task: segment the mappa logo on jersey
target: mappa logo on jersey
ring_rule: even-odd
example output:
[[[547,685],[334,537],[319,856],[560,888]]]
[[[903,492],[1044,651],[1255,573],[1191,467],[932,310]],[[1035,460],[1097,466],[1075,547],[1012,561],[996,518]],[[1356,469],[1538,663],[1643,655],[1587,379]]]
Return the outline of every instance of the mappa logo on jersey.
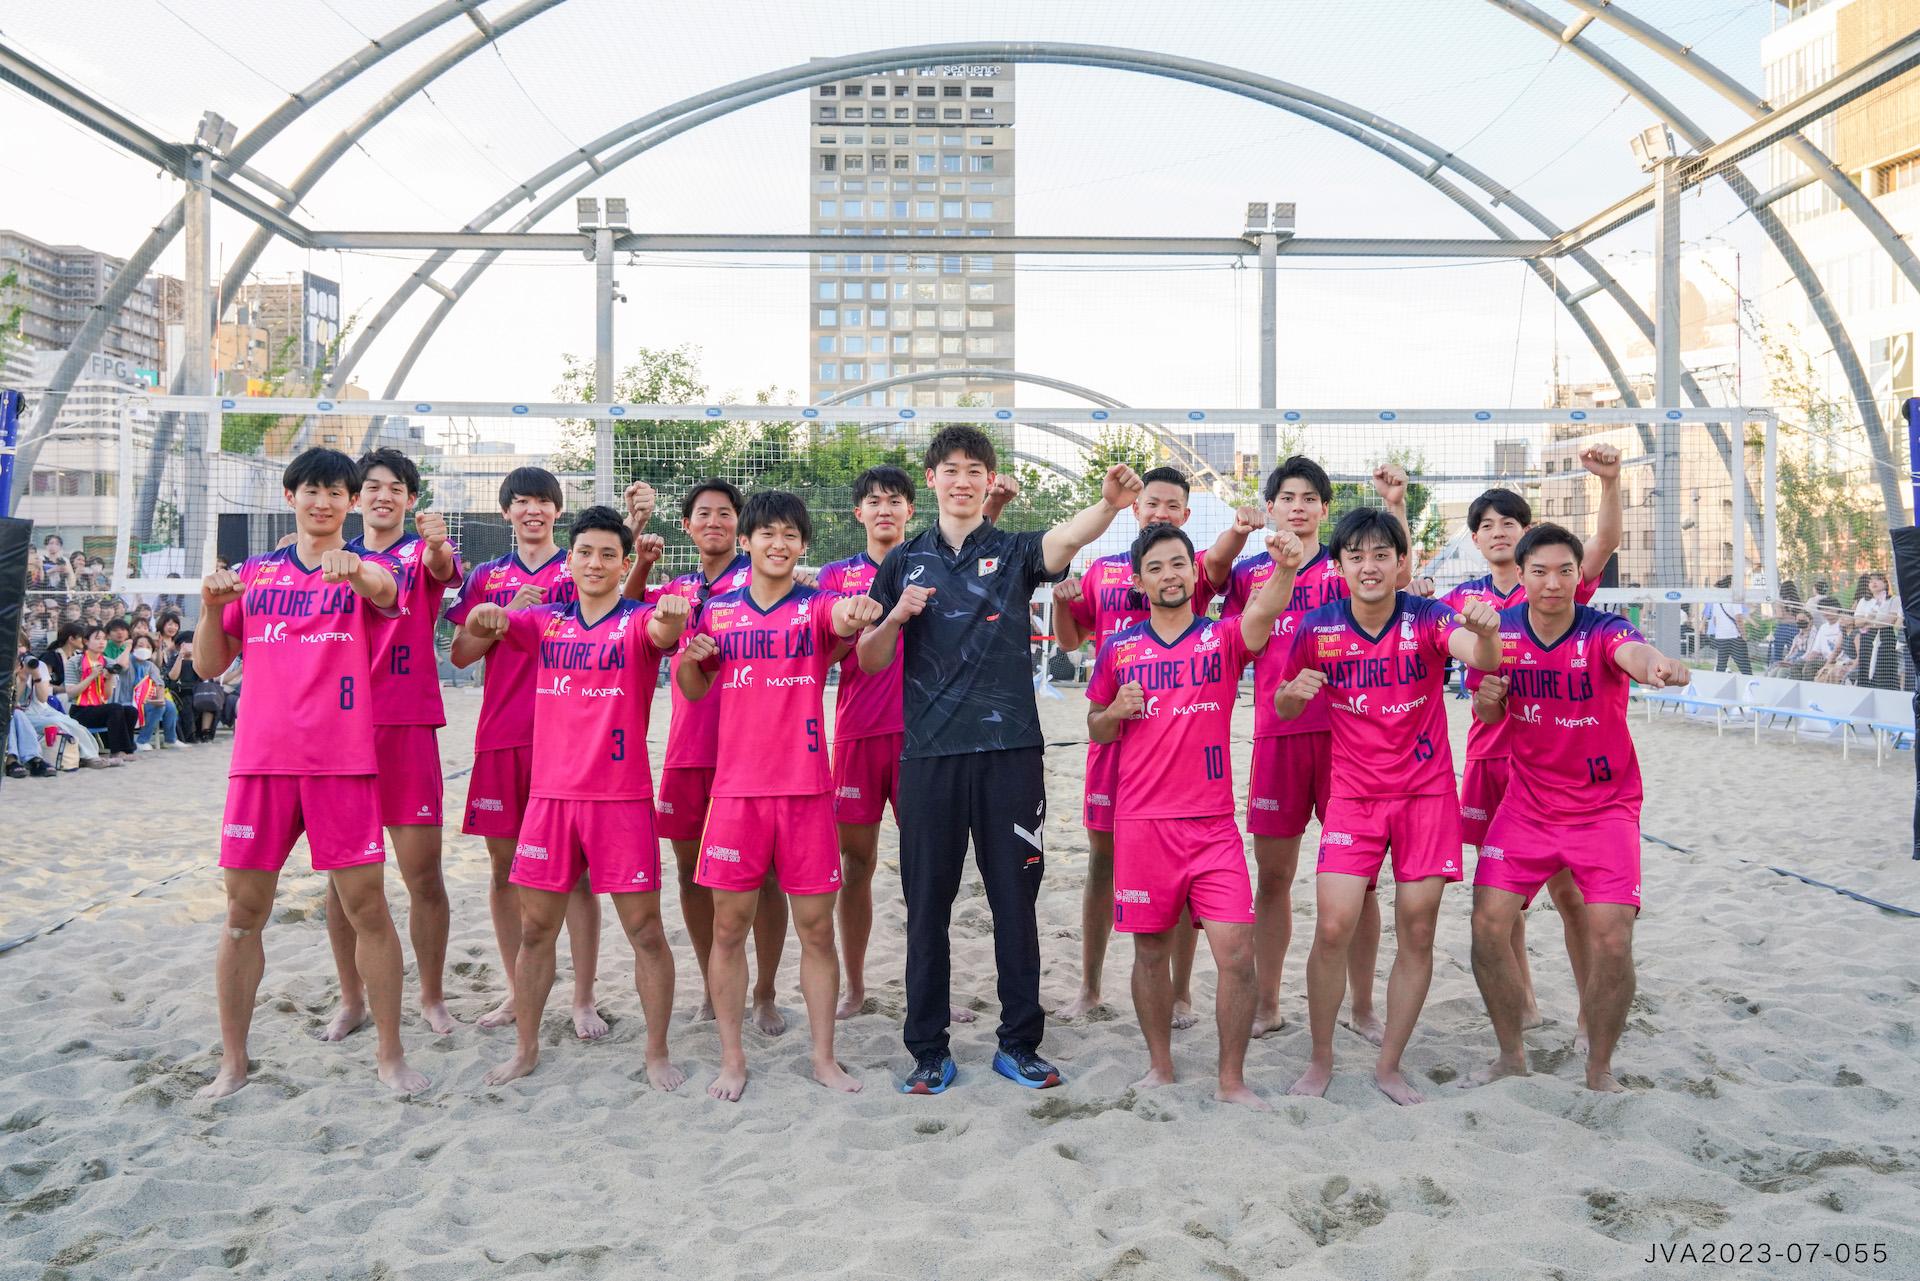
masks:
[[[1394,715],[1403,714],[1416,710],[1425,704],[1428,700],[1428,696],[1423,694],[1408,702],[1386,705],[1380,709],[1383,714]],[[1360,695],[1357,699],[1363,702],[1366,695]]]
[[[781,688],[813,685],[817,683],[816,678],[810,674],[768,677],[763,683],[764,687],[771,688]]]
[[[1555,716],[1554,723],[1557,727],[1572,729],[1594,727],[1598,727],[1600,723],[1598,716],[1569,717]]]
[[[319,633],[302,634],[299,639],[304,643],[322,643],[353,640],[354,636],[350,633],[342,632],[323,632]]]
[[[1211,712],[1219,712],[1222,708],[1218,702],[1208,701],[1179,706],[1172,709],[1172,716],[1185,716]]]
[[[260,634],[248,638],[248,644],[273,644],[284,640],[287,633],[288,624],[284,621],[276,621],[266,625]]]
[[[620,687],[594,687],[582,689],[581,693],[583,697],[592,698],[623,697],[625,693],[624,689]]]
[[[723,690],[750,687],[753,682],[753,668],[750,664],[743,666],[731,674],[721,687]]]

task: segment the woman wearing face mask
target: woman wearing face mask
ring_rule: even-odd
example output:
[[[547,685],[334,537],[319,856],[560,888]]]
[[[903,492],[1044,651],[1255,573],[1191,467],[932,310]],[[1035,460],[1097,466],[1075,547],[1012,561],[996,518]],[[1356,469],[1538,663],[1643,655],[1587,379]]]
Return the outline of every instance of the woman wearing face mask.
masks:
[[[165,731],[161,746],[172,747],[180,744],[178,709],[170,697],[163,674],[156,662],[151,639],[143,635],[134,641],[127,678],[132,690],[132,701],[141,719],[136,738],[138,751],[152,751],[156,731]]]

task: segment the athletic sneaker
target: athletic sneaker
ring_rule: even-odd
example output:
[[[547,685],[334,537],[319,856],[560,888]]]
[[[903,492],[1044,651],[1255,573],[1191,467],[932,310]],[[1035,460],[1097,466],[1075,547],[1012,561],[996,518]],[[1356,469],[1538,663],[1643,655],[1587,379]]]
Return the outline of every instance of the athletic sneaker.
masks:
[[[1024,1088],[1041,1089],[1056,1087],[1063,1082],[1057,1069],[1031,1049],[1010,1050],[1003,1048],[998,1051],[993,1061],[993,1070]]]
[[[956,1069],[952,1055],[946,1050],[926,1051],[917,1057],[916,1067],[899,1087],[901,1094],[934,1095],[944,1092],[955,1081]]]

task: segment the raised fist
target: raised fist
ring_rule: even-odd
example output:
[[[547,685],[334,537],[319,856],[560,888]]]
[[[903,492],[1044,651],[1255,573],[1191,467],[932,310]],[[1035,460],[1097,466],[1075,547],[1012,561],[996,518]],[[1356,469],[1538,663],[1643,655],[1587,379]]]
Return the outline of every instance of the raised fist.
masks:
[[[446,543],[448,536],[448,531],[445,517],[437,511],[416,511],[414,518],[416,532],[426,543],[429,551],[434,551]]]
[[[203,579],[202,592],[203,603],[209,607],[217,607],[242,596],[244,589],[239,573],[229,568],[217,569]]]
[[[1684,686],[1690,683],[1690,668],[1680,660],[1661,656],[1652,664],[1646,684],[1652,688],[1658,689],[1673,686]]]
[[[358,573],[362,563],[359,555],[344,548],[338,548],[322,552],[319,564],[324,582],[331,584],[345,582]]]
[[[664,554],[665,545],[663,536],[656,534],[639,534],[635,540],[634,554],[637,562],[650,565],[658,562]]]
[[[648,524],[656,508],[657,496],[653,487],[643,480],[636,480],[625,489],[624,498],[629,528],[637,533]]]
[[[1326,673],[1314,668],[1304,668],[1280,690],[1280,694],[1305,702],[1311,701],[1326,683]]]
[[[1001,472],[996,474],[988,493],[988,500],[1002,508],[1019,495],[1020,487],[1017,477],[1010,472]]]
[[[1619,477],[1621,464],[1621,455],[1618,449],[1608,445],[1600,444],[1586,447],[1579,454],[1581,464],[1590,473],[1603,479]]]
[[[899,621],[904,622],[923,613],[930,598],[938,589],[918,586],[908,586],[903,592],[892,613]]]
[[[842,626],[854,628],[864,628],[879,621],[884,613],[880,603],[868,595],[844,597],[836,606]]]
[[[1250,536],[1266,526],[1266,515],[1259,506],[1245,505],[1235,508],[1232,530],[1236,535]]]
[[[505,635],[509,626],[508,611],[497,604],[484,603],[475,607],[468,615],[464,625],[469,635],[482,640],[496,640]]]
[[[1282,569],[1297,569],[1305,560],[1305,548],[1297,535],[1287,529],[1269,533],[1266,542],[1267,553],[1275,566]]]
[[[1370,477],[1376,493],[1387,507],[1405,506],[1407,490],[1407,477],[1404,469],[1397,464],[1389,462],[1377,466]]]
[[[1116,714],[1129,719],[1140,717],[1144,713],[1146,701],[1143,688],[1136,679],[1120,687],[1109,709]]]
[[[544,586],[529,583],[521,586],[506,607],[509,610],[518,610],[542,604],[546,594]]]
[[[676,593],[667,593],[660,597],[654,607],[656,616],[666,621],[683,620],[689,617],[691,610],[688,600],[683,596]]]
[[[709,634],[703,632],[694,634],[688,639],[681,655],[682,661],[689,661],[699,664],[716,657],[719,652],[716,640]]]
[[[1496,634],[1499,627],[1499,613],[1483,599],[1474,598],[1467,601],[1460,609],[1460,624],[1476,636],[1485,637]]]
[[[1131,506],[1144,487],[1139,475],[1129,465],[1115,464],[1106,472],[1102,485],[1102,500],[1115,511]]]
[[[1056,583],[1052,590],[1052,599],[1056,606],[1070,605],[1082,598],[1082,588],[1080,579],[1068,578]]]

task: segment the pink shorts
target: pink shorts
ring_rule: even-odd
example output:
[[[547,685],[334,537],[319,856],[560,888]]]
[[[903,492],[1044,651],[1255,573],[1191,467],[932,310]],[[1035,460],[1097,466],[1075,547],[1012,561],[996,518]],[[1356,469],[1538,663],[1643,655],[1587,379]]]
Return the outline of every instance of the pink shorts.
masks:
[[[1247,805],[1247,828],[1249,835],[1284,839],[1302,836],[1313,814],[1318,814],[1324,826],[1328,812],[1331,774],[1330,732],[1322,731],[1259,738],[1255,739]]]
[[[223,868],[277,871],[283,867],[302,832],[308,837],[312,867],[319,872],[384,862],[386,854],[378,810],[378,789],[373,775],[234,775],[229,780],[222,829],[219,864]]]
[[[1569,869],[1576,886],[1587,902],[1640,905],[1640,829],[1636,819],[1612,818],[1583,823],[1551,824],[1518,814],[1509,806],[1495,818],[1477,862],[1473,883],[1521,895],[1529,905],[1542,886],[1562,869]]]
[[[1108,743],[1089,743],[1086,760],[1083,808],[1083,826],[1090,831],[1115,832],[1114,801],[1119,781],[1119,742]]]
[[[834,817],[838,823],[853,826],[877,824],[882,820],[888,802],[897,805],[900,762],[904,739],[903,734],[866,736],[835,742],[832,767]]]
[[[492,838],[514,838],[518,835],[527,804],[530,787],[532,750],[530,746],[477,751],[470,776],[465,819],[462,826],[463,834]]]
[[[1190,910],[1194,921],[1249,923],[1256,920],[1242,834],[1230,815],[1189,818],[1120,819],[1114,828],[1114,928],[1120,932],[1161,933],[1177,924],[1183,909]]]
[[[700,838],[708,816],[713,768],[668,767],[662,770],[659,788],[654,803],[658,833],[662,839],[692,841]]]
[[[1496,814],[1507,789],[1510,772],[1508,757],[1470,758],[1466,761],[1460,791],[1461,835],[1465,843],[1480,846],[1485,844],[1489,826]]]
[[[660,857],[651,799],[560,799],[537,797],[530,799],[517,842],[509,880],[513,885],[555,893],[568,893],[585,871],[588,875],[590,892],[597,894],[652,893],[659,890]]]
[[[709,811],[695,879],[696,884],[723,891],[744,892],[759,889],[772,868],[781,891],[794,896],[837,892],[841,884],[839,848],[830,794],[762,797],[713,797]]]
[[[375,739],[380,818],[384,826],[440,826],[443,821],[443,781],[435,727],[424,725],[375,726]]]
[[[1390,849],[1395,882],[1408,882],[1438,877],[1450,882],[1462,880],[1458,802],[1451,790],[1445,793],[1372,799],[1334,797],[1324,818],[1316,873],[1336,873],[1376,880]]]

